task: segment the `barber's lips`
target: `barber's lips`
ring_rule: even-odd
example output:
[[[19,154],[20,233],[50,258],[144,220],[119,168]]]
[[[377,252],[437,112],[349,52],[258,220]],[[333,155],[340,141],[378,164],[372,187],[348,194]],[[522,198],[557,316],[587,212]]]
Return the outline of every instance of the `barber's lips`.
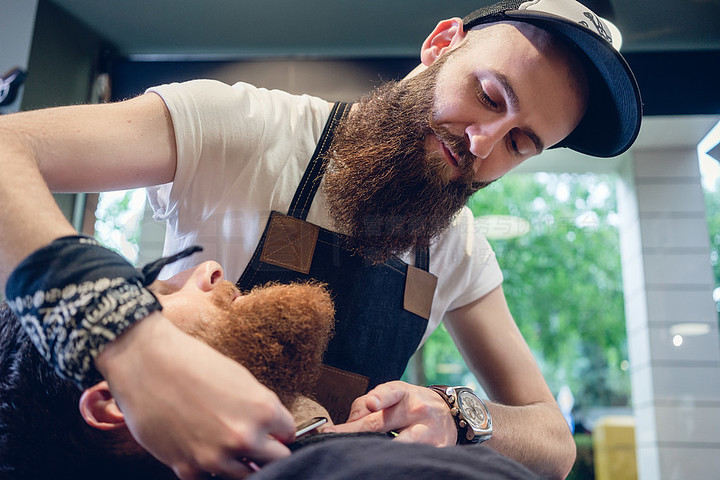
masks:
[[[452,152],[440,138],[436,135],[429,135],[426,140],[426,148],[429,150],[433,150],[442,156],[445,161],[451,168],[456,169],[458,168],[458,164]]]
[[[461,170],[457,159],[453,153],[451,149],[449,149],[445,143],[436,136],[433,135],[431,138],[437,143],[439,149],[438,151],[442,156],[449,168],[448,174],[448,178],[454,180],[458,179],[461,175]]]
[[[452,167],[456,169],[460,167],[455,157],[452,152],[445,144],[445,143],[439,140],[443,150],[444,157],[447,163]]]

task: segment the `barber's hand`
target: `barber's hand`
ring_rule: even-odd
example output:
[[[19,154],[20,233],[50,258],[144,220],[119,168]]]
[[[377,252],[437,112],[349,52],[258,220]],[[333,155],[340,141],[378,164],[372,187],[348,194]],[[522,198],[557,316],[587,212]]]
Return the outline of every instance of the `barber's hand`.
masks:
[[[366,394],[356,399],[352,404],[348,422],[323,429],[323,432],[350,433],[367,431],[382,432],[394,431],[398,433],[396,440],[400,441],[426,443],[441,447],[457,444],[457,429],[447,405],[437,393],[425,387],[421,387],[398,381],[394,381],[379,385]]]
[[[136,440],[159,460],[169,466],[182,480],[206,478],[210,473],[224,479],[244,478],[252,471],[242,459],[246,458],[259,465],[290,455],[285,444],[294,440],[294,420],[275,394],[261,384],[242,366],[181,331],[157,311],[139,322],[106,348],[96,360],[97,367],[105,377],[125,417],[125,422]]]

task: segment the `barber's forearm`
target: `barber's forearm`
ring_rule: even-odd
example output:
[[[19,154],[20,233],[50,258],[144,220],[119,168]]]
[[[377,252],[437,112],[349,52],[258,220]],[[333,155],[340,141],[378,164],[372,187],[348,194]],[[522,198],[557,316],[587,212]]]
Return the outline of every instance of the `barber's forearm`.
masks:
[[[176,328],[170,322],[161,312],[156,311],[142,321],[138,322],[109,344],[99,353],[95,360],[95,366],[102,375],[114,385],[113,381],[117,378],[123,379],[124,377],[137,376],[138,371],[142,371],[146,363],[142,356],[148,352],[152,353],[154,348],[158,347],[158,338],[164,338]]]
[[[489,402],[487,404],[493,419],[493,435],[486,445],[506,456],[514,459],[545,478],[554,479],[564,479],[572,468],[576,454],[575,444],[567,424],[556,406],[542,403],[524,406],[512,407]]]
[[[0,287],[3,291],[9,274],[21,260],[34,251],[61,236],[72,235],[75,231],[59,209],[38,169],[30,143],[27,139],[0,128],[0,200],[0,231],[2,235],[0,242]]]

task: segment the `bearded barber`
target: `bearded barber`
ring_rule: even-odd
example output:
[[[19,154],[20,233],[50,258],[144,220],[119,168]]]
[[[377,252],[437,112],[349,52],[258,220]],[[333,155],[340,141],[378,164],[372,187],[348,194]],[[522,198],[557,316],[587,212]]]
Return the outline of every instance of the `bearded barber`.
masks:
[[[543,477],[564,478],[574,461],[573,439],[505,303],[498,264],[486,240],[474,232],[471,213],[463,206],[469,195],[546,148],[562,146],[600,157],[616,156],[629,148],[638,133],[641,114],[639,93],[631,71],[612,45],[613,27],[573,0],[543,0],[510,5],[506,2],[439,23],[421,47],[422,64],[402,81],[384,87],[354,105],[332,104],[317,98],[255,88],[249,85],[200,81],[158,87],[137,98],[116,104],[3,116],[0,128],[3,170],[0,193],[7,211],[0,215],[2,230],[12,232],[2,245],[2,279],[29,253],[67,231],[42,181],[57,191],[105,190],[153,185],[148,194],[157,218],[167,222],[166,252],[175,252],[196,243],[205,246],[204,254],[171,264],[178,271],[206,258],[218,258],[241,288],[268,282],[313,278],[328,283],[337,306],[337,333],[329,345],[320,394],[339,415],[349,412],[348,422],[333,431],[395,431],[399,440],[437,444],[482,443],[520,461]],[[195,359],[179,360],[163,340],[192,345],[155,312],[143,320],[134,319],[84,364],[98,367],[122,403],[135,438],[185,479],[210,471],[234,479],[247,473],[235,462],[240,455],[262,463],[287,455],[289,416],[271,395],[247,395],[226,382],[252,382],[215,358],[213,368],[199,368],[212,354],[197,347]],[[443,321],[492,400],[483,403],[468,391],[440,386],[429,388],[397,382],[414,350]],[[153,364],[140,378],[130,365]],[[27,188],[33,188],[38,202],[26,206]]]

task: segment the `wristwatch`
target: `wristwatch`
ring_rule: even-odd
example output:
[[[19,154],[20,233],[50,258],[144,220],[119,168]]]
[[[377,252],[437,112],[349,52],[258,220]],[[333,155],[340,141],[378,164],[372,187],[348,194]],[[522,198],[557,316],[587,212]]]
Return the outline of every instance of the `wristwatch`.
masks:
[[[440,395],[449,407],[458,431],[458,444],[478,444],[490,439],[492,434],[492,418],[483,400],[478,397],[472,389],[465,387],[452,387],[444,385],[432,385],[428,387]]]

